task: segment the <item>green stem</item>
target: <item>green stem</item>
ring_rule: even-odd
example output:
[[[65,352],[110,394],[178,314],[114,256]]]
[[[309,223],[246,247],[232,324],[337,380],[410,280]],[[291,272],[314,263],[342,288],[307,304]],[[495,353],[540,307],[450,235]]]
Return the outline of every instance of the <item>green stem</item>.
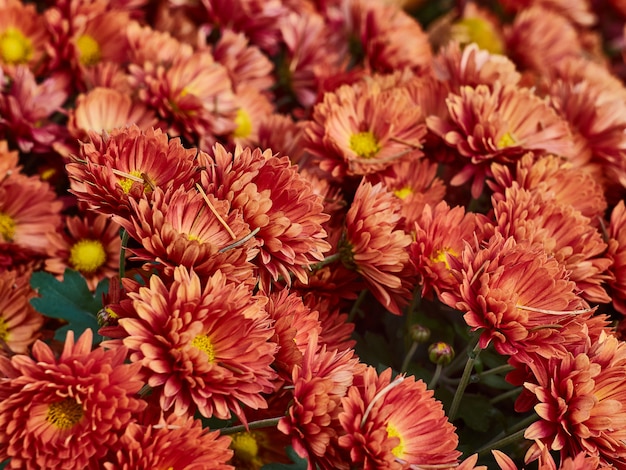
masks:
[[[255,421],[250,423],[249,422],[247,428],[244,424],[240,425],[219,429],[220,434],[225,435],[230,435],[235,434],[241,432],[245,432],[249,430],[273,427],[277,426],[279,422],[282,417],[276,417]]]
[[[129,234],[126,229],[121,229],[121,246],[120,250],[119,269],[119,274],[120,282],[124,278],[125,274],[125,256],[126,250],[129,240]]]
[[[310,266],[311,271],[316,271],[327,265],[331,264],[341,259],[341,254],[342,253],[338,252],[328,256],[321,261],[317,263]]]
[[[491,399],[489,403],[492,404],[492,405],[509,398],[516,397],[521,392],[522,388],[523,387],[517,387],[513,389],[496,396],[495,397]]]
[[[465,390],[470,380],[472,370],[473,370],[475,361],[481,350],[478,340],[479,336],[477,335],[474,339],[475,345],[468,357],[462,376],[456,391],[450,408],[449,417],[450,422],[454,421],[462,398]]]
[[[441,370],[442,372],[443,367],[441,364],[437,364],[435,371],[431,380],[428,386],[429,389],[434,390],[438,382],[441,375]]]
[[[502,432],[495,437],[492,441],[478,450],[477,453],[482,454],[488,451],[502,447],[504,447],[523,438],[525,432],[528,427],[537,420],[538,416],[534,413],[533,414],[522,420],[510,428],[508,436],[505,432]]]
[[[511,371],[515,369],[515,367],[508,364],[504,364],[504,365],[499,366],[480,373],[479,374],[475,374],[478,379],[482,378],[489,375],[498,374],[502,372],[507,372]]]
[[[351,323],[355,321],[354,320],[361,304],[364,300],[367,294],[367,289],[363,289],[365,290],[362,290],[352,307],[349,313],[348,319],[347,321]]]
[[[418,342],[413,341],[403,361],[401,368],[401,373],[405,373],[406,372],[411,360],[417,349],[419,344]]]

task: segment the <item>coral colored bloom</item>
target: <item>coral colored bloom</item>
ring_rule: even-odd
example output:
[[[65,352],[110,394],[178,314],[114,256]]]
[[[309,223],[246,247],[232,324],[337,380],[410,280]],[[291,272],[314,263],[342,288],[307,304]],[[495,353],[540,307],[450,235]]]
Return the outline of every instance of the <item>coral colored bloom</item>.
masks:
[[[463,312],[466,323],[474,330],[481,330],[479,345],[483,348],[492,343],[499,354],[524,358],[532,354],[548,357],[559,357],[566,353],[564,342],[558,325],[566,324],[574,319],[576,314],[587,310],[587,304],[576,294],[574,282],[568,280],[568,273],[560,263],[546,253],[541,245],[515,241],[513,237],[505,239],[498,232],[483,248],[467,244],[460,258],[446,257],[459,284],[458,290],[441,293],[441,298],[446,304]]]
[[[433,398],[433,390],[427,390],[426,384],[420,380],[416,382],[413,376],[406,377],[400,376],[391,381],[391,369],[387,369],[379,375],[373,367],[368,367],[361,377],[355,377],[355,382],[342,401],[342,410],[339,416],[342,434],[338,440],[340,446],[350,453],[351,465],[368,470],[382,469],[399,470],[405,468],[452,468],[456,466],[461,453],[456,450],[458,439],[454,427],[447,419],[441,403]]]
[[[614,276],[608,282],[611,289],[611,293],[613,305],[622,315],[626,315],[626,208],[622,200],[612,209],[610,220],[607,232],[608,238],[608,246],[607,257],[612,260],[612,264],[609,270]]]
[[[9,271],[0,272],[0,350],[4,353],[13,353],[26,354],[30,345],[36,340],[44,319],[30,304],[30,299],[34,297],[35,293],[29,286],[30,274],[22,275]]]
[[[255,88],[243,85],[238,88],[236,99],[238,109],[234,120],[236,127],[228,139],[238,145],[245,146],[252,146],[258,144],[258,136],[259,128],[263,120],[268,117],[273,112],[274,108],[268,97]]]
[[[12,75],[15,67],[21,64],[25,65],[35,72],[43,65],[42,60],[45,55],[44,46],[48,35],[42,18],[37,12],[34,4],[26,4],[18,0],[1,0],[0,7],[1,14],[0,19],[0,68]]]
[[[121,243],[119,232],[121,227],[106,216],[100,214],[88,213],[85,217],[75,216],[65,218],[66,232],[57,232],[48,234],[50,245],[45,267],[46,271],[57,274],[60,279],[67,267],[80,272],[85,278],[90,289],[94,290],[100,280],[114,275],[118,272]]]
[[[253,297],[247,285],[230,283],[220,271],[213,274],[203,286],[195,273],[182,266],[175,269],[173,282],[167,286],[157,275],[150,278],[149,285],[129,294],[134,312],[134,318],[120,318],[118,322],[127,334],[122,343],[129,349],[131,362],[141,364],[148,383],[159,398],[161,407],[165,410],[173,409],[175,414],[191,416],[197,410],[202,416],[229,419],[232,412],[245,424],[244,405],[253,409],[267,407],[266,401],[262,394],[274,391],[272,381],[277,375],[270,367],[274,359],[276,344],[270,341],[274,334],[269,318],[263,309],[264,298]]]
[[[558,13],[567,18],[572,22],[579,26],[588,27],[593,25],[597,20],[596,16],[591,10],[591,2],[588,0],[500,0],[500,4],[510,11],[522,11],[532,6],[538,5],[544,8]]]
[[[400,201],[380,183],[373,185],[367,182],[362,182],[357,189],[353,202],[347,214],[344,239],[340,242],[339,250],[344,265],[360,273],[376,298],[382,305],[394,314],[401,314],[401,307],[407,304],[411,297],[412,283],[410,273],[408,248],[412,237],[399,228],[402,221]]]
[[[144,384],[140,377],[138,364],[125,364],[126,348],[113,351],[100,348],[92,351],[92,332],[88,328],[75,343],[73,331],[68,332],[61,355],[57,359],[52,350],[42,342],[36,342],[32,350],[33,358],[18,354],[11,359],[0,357],[0,370],[3,377],[0,381],[0,424],[5,431],[0,434],[0,456],[2,460],[11,459],[7,468],[24,469],[63,468],[100,469],[100,461],[117,442],[124,431],[146,404],[134,396]]]
[[[203,428],[201,421],[190,418],[176,419],[172,417],[164,423],[156,425],[143,425],[136,423],[131,423],[115,447],[115,456],[102,464],[105,470],[152,470],[156,468],[175,469],[232,470],[234,468],[226,463],[232,455],[232,451],[228,447],[230,443],[230,438],[226,436],[220,436],[218,431],[211,431]]]
[[[73,161],[66,165],[71,184],[71,192],[93,209],[103,214],[127,216],[130,210],[130,200],[140,200],[145,193],[151,194],[157,187],[165,190],[169,187],[177,188],[181,186],[188,189],[193,187],[196,168],[194,160],[197,153],[197,149],[185,149],[179,139],[169,139],[165,133],[158,129],[141,130],[135,124],[127,128],[117,128],[109,133],[89,133],[90,141],[82,145],[78,156],[73,157]]]

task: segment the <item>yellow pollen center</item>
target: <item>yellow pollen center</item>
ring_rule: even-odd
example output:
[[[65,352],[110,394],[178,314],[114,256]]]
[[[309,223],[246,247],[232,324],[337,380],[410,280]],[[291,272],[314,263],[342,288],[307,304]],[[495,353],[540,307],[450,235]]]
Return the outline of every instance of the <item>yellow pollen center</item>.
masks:
[[[233,133],[233,137],[242,138],[248,137],[252,131],[252,124],[251,119],[249,113],[244,110],[240,108],[237,112],[237,114],[234,121],[237,127]]]
[[[432,255],[430,259],[435,263],[440,263],[440,262],[444,263],[447,269],[450,269],[450,265],[447,258],[447,254],[456,257],[458,256],[456,252],[449,248],[445,248],[436,252]]]
[[[403,456],[404,452],[404,442],[402,437],[398,430],[390,423],[388,423],[386,429],[389,438],[395,437],[399,438],[399,444],[395,446],[392,450],[393,455],[399,458]]]
[[[128,194],[134,182],[138,182],[136,180],[129,178],[122,178],[118,183],[126,195],[127,194]],[[129,174],[138,178],[142,178],[142,172],[141,172],[137,170],[134,170],[127,174]],[[145,184],[144,182],[144,192],[145,190],[146,182]]]
[[[498,148],[501,149],[513,146],[517,143],[514,137],[508,132],[507,132],[498,140],[497,145]]]
[[[4,213],[0,213],[0,236],[5,240],[3,241],[12,242],[15,235],[15,223],[14,219],[10,216]]]
[[[380,150],[380,147],[377,139],[371,131],[364,131],[351,135],[349,145],[351,149],[359,156],[366,159],[374,157]]]
[[[203,351],[207,354],[209,363],[213,363],[215,359],[215,353],[213,345],[210,339],[207,335],[197,335],[192,341],[191,345],[194,347]]]
[[[395,196],[402,200],[406,199],[407,197],[413,193],[413,192],[412,188],[408,187],[404,187],[399,189],[398,189],[393,192]]]
[[[49,405],[46,420],[59,429],[64,430],[70,429],[80,421],[84,414],[82,406],[73,398],[67,398],[64,400],[59,402],[53,403]]]
[[[29,38],[23,35],[21,31],[15,28],[11,27],[0,34],[0,56],[3,62],[10,64],[19,64],[28,62],[32,56],[32,44]]]
[[[73,268],[84,273],[93,273],[105,263],[106,259],[106,253],[101,242],[97,240],[92,240],[84,239],[77,242],[71,247],[69,261]]]
[[[92,66],[101,61],[101,50],[97,41],[90,35],[85,34],[76,39],[76,44],[79,54],[79,59],[82,64],[86,66]]]
[[[234,451],[236,457],[240,460],[246,462],[252,462],[257,457],[259,449],[257,441],[253,435],[248,432],[241,432],[243,433],[238,433],[233,436],[231,446]]]
[[[8,338],[8,326],[5,321],[3,317],[0,316],[0,339],[6,342]]]
[[[487,51],[493,54],[502,54],[504,49],[503,41],[498,35],[492,24],[487,21],[480,18],[471,17],[462,19],[453,26],[452,32],[453,38],[464,44],[468,44],[475,42],[479,48]]]

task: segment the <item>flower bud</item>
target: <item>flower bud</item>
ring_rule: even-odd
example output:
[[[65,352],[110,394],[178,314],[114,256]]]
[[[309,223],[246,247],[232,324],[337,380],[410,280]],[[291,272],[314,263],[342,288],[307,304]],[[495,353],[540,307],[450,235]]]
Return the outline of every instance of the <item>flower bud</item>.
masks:
[[[452,361],[455,355],[453,347],[447,343],[443,342],[437,342],[430,345],[428,350],[429,354],[430,361],[438,365],[446,366]]]
[[[430,329],[419,324],[415,324],[410,327],[409,333],[412,341],[419,343],[423,343],[427,342],[430,338],[431,333]]]

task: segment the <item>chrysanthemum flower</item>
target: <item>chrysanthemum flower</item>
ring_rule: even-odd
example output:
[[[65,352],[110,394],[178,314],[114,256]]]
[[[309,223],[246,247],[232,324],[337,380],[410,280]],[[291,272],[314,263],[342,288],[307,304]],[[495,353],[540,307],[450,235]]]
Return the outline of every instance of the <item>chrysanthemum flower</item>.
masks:
[[[154,112],[141,103],[134,101],[129,95],[110,88],[97,87],[84,94],[80,94],[76,99],[75,107],[71,109],[69,113],[68,130],[73,137],[85,141],[90,130],[100,135],[103,131],[110,132],[115,128],[120,128],[135,125],[142,131],[146,131],[158,123]]]
[[[333,93],[326,93],[322,102],[315,106],[311,120],[305,129],[305,147],[319,163],[321,169],[340,179],[346,176],[370,174],[380,171],[401,159],[417,158],[422,154],[420,150],[426,133],[420,108],[414,106],[403,87],[383,90],[377,82],[369,81],[341,87]]]
[[[106,277],[111,277],[118,272],[121,243],[119,234],[120,226],[105,215],[90,213],[84,216],[70,216],[65,219],[66,232],[61,231],[48,234],[50,244],[45,270],[61,277],[67,267],[80,272],[85,278],[90,289],[95,289],[99,281]]]
[[[436,177],[438,165],[425,159],[414,159],[394,164],[382,172],[372,175],[369,179],[374,182],[382,181],[386,188],[392,192],[401,202],[401,214],[404,218],[404,227],[407,232],[411,231],[414,223],[423,212],[426,205],[436,206],[444,198],[446,187],[442,180]]]
[[[402,221],[400,201],[380,183],[374,185],[364,181],[358,187],[352,204],[347,214],[344,238],[339,247],[343,264],[361,274],[377,300],[386,308],[394,314],[401,314],[401,307],[407,304],[411,297],[412,283],[408,249],[412,237],[399,228]]]
[[[501,19],[488,8],[479,5],[475,2],[466,2],[458,19],[456,14],[450,15],[454,21],[449,25],[450,20],[447,15],[438,20],[430,29],[429,36],[443,36],[443,40],[436,41],[445,44],[450,40],[457,42],[463,47],[467,46],[474,43],[481,49],[489,52],[493,54],[504,54],[505,48]]]
[[[207,169],[202,177],[207,193],[212,193],[219,199],[230,201],[231,210],[240,210],[251,231],[259,230],[254,236],[259,243],[259,254],[254,261],[257,266],[261,285],[265,289],[280,277],[289,284],[293,275],[302,282],[306,282],[309,266],[323,259],[330,246],[325,239],[326,233],[322,226],[329,216],[323,213],[321,197],[313,192],[311,184],[300,175],[287,156],[279,157],[272,156],[270,150],[263,152],[259,148],[254,149],[237,147],[232,155],[219,145],[213,148],[213,155],[205,160],[203,155],[198,163]]]
[[[266,117],[259,123],[258,136],[258,148],[271,149],[276,155],[288,155],[293,163],[299,163],[303,154],[303,148],[302,143],[304,126],[302,121],[298,121],[294,122],[291,116],[274,113]]]
[[[182,266],[175,269],[173,282],[168,286],[157,275],[150,278],[149,285],[129,294],[136,314],[136,318],[119,318],[119,325],[128,333],[122,342],[129,349],[131,362],[141,364],[148,383],[157,395],[164,410],[172,408],[177,415],[192,415],[196,409],[205,417],[229,418],[233,412],[242,422],[246,422],[243,405],[254,409],[266,407],[266,402],[262,394],[273,391],[272,380],[277,376],[271,368],[277,344],[270,341],[274,334],[269,318],[263,309],[264,299],[253,297],[247,285],[229,282],[221,272],[217,271],[202,285],[197,274]]]
[[[172,469],[177,468],[184,469],[231,470],[234,468],[227,464],[232,455],[232,451],[228,447],[232,439],[226,436],[220,436],[218,431],[211,432],[207,429],[203,429],[201,421],[190,418],[178,418],[170,417],[165,423],[154,425],[143,425],[136,423],[131,423],[127,428],[114,449],[114,456],[102,464],[105,470],[151,470],[157,468]]]
[[[458,284],[450,269],[449,257],[459,258],[464,248],[465,241],[471,240],[476,228],[475,216],[471,213],[466,213],[462,206],[451,208],[443,201],[435,205],[426,205],[414,225],[413,235],[414,239],[409,249],[411,262],[415,268],[422,288],[422,297],[431,298],[433,290],[438,296],[441,292],[455,289]]]
[[[521,77],[514,63],[504,55],[492,54],[488,51],[479,48],[475,42],[461,49],[459,42],[453,41],[439,51],[433,62],[433,69],[436,76],[439,80],[447,82],[452,90],[458,90],[463,86],[475,87],[480,84],[491,85],[498,81],[503,85],[514,85],[518,83]]]
[[[43,323],[43,317],[30,305],[30,299],[36,294],[29,286],[30,274],[20,275],[11,271],[3,271],[0,275],[0,333],[1,353],[15,353],[26,354],[30,345],[34,342]]]
[[[538,403],[534,408],[541,419],[528,427],[525,433],[527,439],[540,441],[551,450],[558,451],[562,459],[577,456],[580,452],[599,457],[603,464],[621,468],[626,467],[626,410],[623,404],[626,399],[626,344],[605,333],[595,341],[583,340],[562,358],[547,358],[528,364],[534,375],[523,385],[535,396]],[[539,444],[533,444],[526,455],[526,461],[535,460],[540,452]]]
[[[0,140],[0,181],[11,175],[20,171],[21,167],[18,165],[19,161],[19,154],[17,150],[9,150],[9,146],[7,140]]]
[[[1,0],[0,7],[2,14],[0,20],[0,67],[11,75],[15,66],[23,64],[35,71],[43,65],[42,61],[45,55],[44,46],[48,35],[42,18],[37,12],[34,4],[26,4],[18,0]]]
[[[608,246],[607,257],[612,260],[612,264],[609,270],[613,275],[612,279],[609,279],[608,283],[611,288],[611,293],[613,305],[621,314],[626,315],[626,212],[626,208],[622,200],[612,209],[610,220],[607,232],[608,240]]]
[[[0,184],[0,244],[10,244],[16,249],[25,249],[45,255],[48,245],[47,234],[55,231],[61,226],[61,217],[60,212],[62,204],[48,183],[42,181],[37,177],[28,177],[19,173],[15,173],[3,180]]]
[[[229,140],[237,145],[246,146],[253,146],[258,144],[258,132],[262,121],[266,118],[274,111],[274,107],[266,95],[255,88],[241,85],[238,89],[236,96],[236,100],[238,109],[234,121],[237,126],[229,137]]]
[[[254,284],[253,266],[249,261],[257,253],[255,240],[239,211],[232,210],[228,201],[216,199],[212,194],[207,195],[180,187],[175,192],[171,189],[164,193],[160,188],[156,189],[150,198],[143,198],[137,203],[131,200],[131,211],[128,217],[113,216],[115,220],[128,231],[130,237],[138,241],[140,246],[132,246],[127,249],[134,254],[133,259],[159,264],[156,268],[171,276],[176,266],[182,265],[194,270],[197,275],[204,278],[219,270],[231,280],[239,283]]]
[[[285,416],[279,422],[278,429],[292,438],[291,444],[298,455],[308,460],[308,469],[312,470],[317,465],[324,470],[339,469],[344,470],[348,468],[348,462],[341,458],[336,439],[339,426],[338,416],[341,408],[341,399],[352,384],[354,375],[361,373],[365,366],[359,363],[352,349],[340,352],[327,350],[324,346],[318,348],[318,337],[312,336],[305,352],[302,365],[294,368],[292,374],[293,388],[293,401]]]
[[[128,216],[130,200],[138,200],[146,193],[150,193],[157,188],[182,187],[189,189],[193,187],[196,169],[194,159],[197,153],[196,149],[185,149],[179,139],[168,139],[168,135],[158,129],[141,130],[135,124],[127,128],[117,128],[109,133],[104,132],[100,135],[93,132],[89,133],[90,141],[81,145],[80,153],[66,166],[71,182],[71,192],[102,214]]]
[[[92,351],[92,332],[88,328],[75,343],[73,331],[69,331],[60,357],[56,358],[52,350],[42,342],[36,342],[32,350],[33,358],[18,354],[11,359],[0,357],[0,370],[4,378],[0,379],[0,424],[5,431],[0,434],[0,457],[3,461],[10,457],[8,468],[23,469],[64,468],[100,469],[100,461],[117,442],[124,431],[146,404],[134,396],[144,384],[139,375],[140,364],[125,364],[126,348],[113,351],[100,348]]]
[[[583,55],[583,50],[579,38],[579,34],[573,24],[565,17],[554,11],[539,5],[534,5],[517,13],[512,24],[505,28],[507,55],[522,69],[529,69],[539,74],[547,74],[561,60],[570,56],[574,57]]]
[[[505,237],[513,236],[518,242],[526,241],[541,244],[546,252],[552,256],[569,271],[569,279],[575,282],[583,297],[591,302],[607,303],[611,300],[602,285],[611,277],[608,271],[612,261],[604,255],[607,246],[597,228],[577,210],[569,204],[558,201],[549,193],[542,192],[540,187],[535,190],[521,189],[517,183],[513,183],[511,187],[505,189],[503,199],[496,194],[493,198],[495,229]],[[489,237],[492,230],[491,224],[485,224],[483,228]]]
[[[342,410],[339,416],[342,434],[339,438],[339,445],[350,453],[351,464],[367,470],[382,469],[425,468],[452,468],[456,466],[461,453],[456,450],[458,439],[453,425],[447,420],[441,403],[434,399],[432,390],[427,390],[426,384],[421,380],[416,382],[413,376],[406,377],[400,376],[391,381],[391,369],[387,369],[379,375],[373,367],[368,367],[361,377],[355,378],[355,383],[342,400]]]
[[[605,466],[600,463],[600,459],[596,456],[590,456],[585,452],[579,452],[574,456],[566,458],[560,461],[558,466],[549,451],[549,448],[540,442],[537,442],[538,449],[541,453],[539,454],[537,466],[538,470],[609,470],[614,467]],[[498,450],[493,450],[492,453],[497,463],[501,470],[518,470],[518,467],[512,459],[502,452]]]
[[[484,248],[467,244],[461,255],[461,259],[446,257],[459,284],[458,290],[441,293],[440,297],[446,304],[463,312],[466,323],[474,330],[481,330],[479,345],[484,348],[491,342],[501,355],[524,357],[534,354],[545,357],[559,357],[567,353],[559,330],[578,313],[588,310],[587,305],[575,292],[575,284],[568,279],[568,273],[560,263],[546,253],[541,245],[532,245],[527,242],[516,242],[514,238],[504,238],[499,234],[495,234]]]
[[[562,118],[543,100],[534,94],[532,90],[511,85],[503,86],[496,82],[492,88],[482,84],[475,88],[462,87],[459,94],[450,94],[447,101],[451,120],[447,121],[437,116],[429,116],[426,121],[430,130],[440,136],[446,144],[457,149],[461,156],[469,161],[451,181],[451,185],[460,185],[472,179],[472,196],[477,199],[482,192],[484,180],[490,174],[489,165],[493,162],[512,163],[528,150],[538,150],[565,156],[571,152],[571,133],[566,121]]]
[[[60,125],[53,123],[50,118],[56,112],[60,110],[68,95],[69,81],[67,76],[62,74],[52,74],[39,84],[30,69],[23,65],[18,65],[14,71],[14,77],[9,88],[6,93],[0,93],[0,127],[11,139],[15,141],[22,152],[43,152],[50,151],[54,143],[66,135],[66,130]]]
[[[149,26],[142,26],[136,22],[131,22],[126,29],[127,40],[129,49],[128,53],[131,64],[129,67],[131,73],[136,79],[146,73],[151,72],[156,65],[170,66],[177,59],[183,57],[187,58],[193,56],[193,47],[189,44],[183,43],[179,41],[167,32],[155,30]],[[132,82],[137,88],[138,82]],[[153,64],[146,67],[147,62]]]
[[[593,25],[597,19],[595,14],[591,9],[591,3],[587,0],[500,0],[500,4],[510,11],[516,11],[524,10],[532,6],[540,6],[546,9],[554,11],[569,19],[572,22],[579,26],[588,27]]]

